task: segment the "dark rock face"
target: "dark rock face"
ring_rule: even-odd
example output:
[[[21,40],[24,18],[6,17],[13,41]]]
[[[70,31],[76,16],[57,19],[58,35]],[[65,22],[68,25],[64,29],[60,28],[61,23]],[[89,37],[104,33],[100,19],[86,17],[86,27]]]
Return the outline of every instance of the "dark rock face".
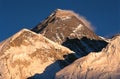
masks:
[[[85,37],[84,37],[80,39],[75,38],[77,39],[68,39],[64,42],[63,43],[62,45],[69,48],[75,52],[76,52],[76,56],[79,57],[77,58],[85,56],[91,52],[97,52],[101,51],[105,46],[106,48],[107,42],[103,41],[104,40],[99,40],[89,39]]]
[[[107,45],[107,44],[108,43],[103,40],[98,36],[90,29],[88,27],[90,26],[87,26],[86,22],[85,22],[81,19],[78,18],[75,13],[69,11],[63,10],[59,10],[59,9],[57,10],[50,15],[47,19],[39,24],[34,28],[31,30],[37,33],[39,33],[43,35],[49,39],[60,44],[69,48],[73,51],[77,53],[75,54],[79,57],[85,56],[86,55],[91,52],[98,51],[99,51],[104,47]]]

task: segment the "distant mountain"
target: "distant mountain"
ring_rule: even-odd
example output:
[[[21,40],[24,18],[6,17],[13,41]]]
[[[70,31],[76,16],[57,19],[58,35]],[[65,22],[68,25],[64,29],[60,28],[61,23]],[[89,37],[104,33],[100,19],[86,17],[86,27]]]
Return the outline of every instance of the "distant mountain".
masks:
[[[34,33],[26,29],[24,29],[14,35],[3,42],[2,43],[0,47],[0,79],[25,79],[31,76],[39,74],[42,79],[47,79],[53,77],[54,73],[62,68],[59,67],[61,67],[58,60],[62,61],[66,58],[64,58],[65,54],[67,58],[68,53],[69,54],[72,54],[72,51],[71,51],[67,48],[59,45],[59,44],[53,42],[43,36],[39,34]],[[54,68],[50,74],[46,76],[43,74],[46,69],[47,66],[49,69]]]
[[[102,39],[93,32],[90,28],[89,22],[82,17],[79,17],[78,15],[71,11],[67,10],[64,10],[58,9],[56,10],[45,20],[32,29],[32,31],[37,32],[35,33],[39,33],[43,35],[49,39],[71,49],[72,51],[76,52],[76,54],[78,58],[86,55],[91,52],[94,52],[99,51],[104,47],[108,44],[107,43],[106,41]]]
[[[111,39],[111,40],[107,46],[108,47],[104,48],[101,52],[91,52],[89,55],[79,59],[74,62],[74,63],[60,71],[56,74],[56,78],[54,79],[120,79],[120,35],[118,36],[117,36]]]

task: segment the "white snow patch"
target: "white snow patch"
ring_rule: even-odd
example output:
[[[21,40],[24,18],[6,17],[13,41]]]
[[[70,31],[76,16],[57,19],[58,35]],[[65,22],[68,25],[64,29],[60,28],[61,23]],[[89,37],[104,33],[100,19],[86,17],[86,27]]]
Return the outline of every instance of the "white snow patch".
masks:
[[[111,40],[112,39],[108,39],[101,36],[99,36],[100,38],[107,42],[110,42]]]
[[[79,30],[84,26],[81,24],[79,24],[77,28],[73,31],[74,33],[78,31],[76,30]]]
[[[81,22],[82,20],[82,23],[90,29],[93,30],[95,30],[94,26],[93,28],[90,22],[86,20],[86,17],[84,17],[78,14],[73,11],[69,10],[65,10],[57,9],[56,12],[56,16],[59,17],[59,18],[64,16],[65,17],[69,16],[70,17],[74,16],[80,20]]]
[[[60,18],[63,20],[67,20],[72,18],[68,16],[67,16],[63,17]]]

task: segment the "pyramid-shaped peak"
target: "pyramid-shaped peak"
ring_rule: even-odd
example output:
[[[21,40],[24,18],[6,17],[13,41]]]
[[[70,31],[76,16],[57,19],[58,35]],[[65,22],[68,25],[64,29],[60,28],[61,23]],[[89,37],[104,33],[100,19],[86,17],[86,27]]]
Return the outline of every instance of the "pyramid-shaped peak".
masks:
[[[1,45],[0,43],[0,73],[2,76],[1,75],[0,79],[11,79],[13,77],[15,79],[30,79],[26,77],[28,77],[32,76],[37,73],[43,73],[43,70],[44,72],[46,68],[57,60],[62,60],[66,59],[63,57],[69,54],[72,54],[72,51],[69,49],[54,42],[48,39],[42,35],[41,34],[37,34],[29,30],[25,29],[23,29],[14,35],[10,37],[11,38],[5,40]],[[9,70],[10,73],[7,73],[5,72]],[[49,79],[45,77],[41,79]],[[57,66],[61,67],[62,66],[57,64]],[[53,77],[53,75],[50,75],[50,79],[51,79],[51,76]],[[54,74],[52,71],[51,74]],[[3,60],[7,60],[7,62],[5,61]],[[22,67],[21,68],[21,69],[18,68]],[[5,64],[7,65],[4,65]]]
[[[81,38],[86,37],[90,39],[97,39],[95,40],[101,39],[90,29],[91,27],[88,21],[87,23],[87,20],[83,17],[78,15],[72,11],[70,10],[66,10],[58,9],[56,10],[46,19],[42,22],[32,29],[32,31],[37,32],[35,33],[39,33],[52,40],[53,41],[61,44],[62,43],[68,38],[70,37],[71,38],[76,38],[80,39]]]

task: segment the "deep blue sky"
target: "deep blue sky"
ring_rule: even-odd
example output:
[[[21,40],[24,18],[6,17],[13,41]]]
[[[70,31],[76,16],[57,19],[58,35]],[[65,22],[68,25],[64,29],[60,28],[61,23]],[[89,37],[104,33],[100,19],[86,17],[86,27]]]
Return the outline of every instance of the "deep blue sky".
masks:
[[[0,0],[0,41],[1,41],[11,36],[23,28],[27,28],[29,29],[33,27],[43,20],[48,16],[49,16],[51,12],[58,8],[63,9],[65,9],[72,10],[81,15],[87,18],[87,20],[89,20],[95,28],[96,29],[95,31],[98,35],[105,36],[109,36],[111,35],[119,32],[120,34],[120,0]]]

